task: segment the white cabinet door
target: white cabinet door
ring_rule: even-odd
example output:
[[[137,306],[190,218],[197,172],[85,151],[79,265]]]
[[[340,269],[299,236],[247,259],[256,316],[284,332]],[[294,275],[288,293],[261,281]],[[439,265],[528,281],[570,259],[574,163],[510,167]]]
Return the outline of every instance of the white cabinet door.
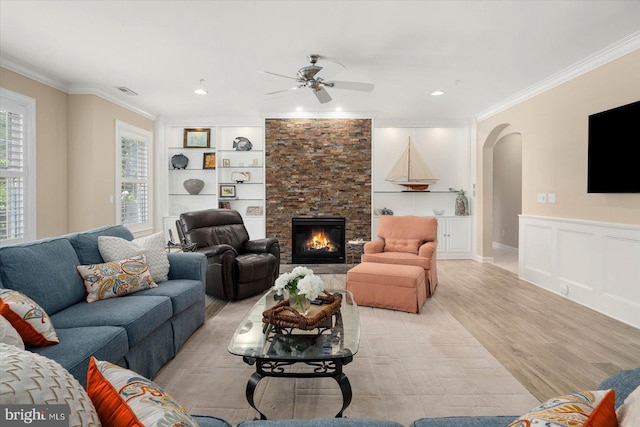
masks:
[[[469,217],[459,217],[457,218],[447,218],[447,251],[450,253],[471,253],[471,222]]]
[[[438,217],[438,239],[437,258],[442,259],[465,259],[471,257],[471,217]]]

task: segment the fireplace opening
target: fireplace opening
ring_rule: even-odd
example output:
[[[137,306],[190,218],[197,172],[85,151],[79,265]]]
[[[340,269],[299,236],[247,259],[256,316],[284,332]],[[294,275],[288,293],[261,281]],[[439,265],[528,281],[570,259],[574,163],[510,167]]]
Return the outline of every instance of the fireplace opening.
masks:
[[[345,263],[345,218],[292,218],[292,263],[306,263],[310,264],[331,263]]]

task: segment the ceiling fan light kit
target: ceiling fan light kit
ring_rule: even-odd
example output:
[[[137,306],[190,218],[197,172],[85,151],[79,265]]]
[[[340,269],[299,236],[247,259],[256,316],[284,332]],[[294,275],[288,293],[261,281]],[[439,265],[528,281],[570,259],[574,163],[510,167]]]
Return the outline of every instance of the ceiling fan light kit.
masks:
[[[375,85],[370,83],[337,81],[331,80],[332,75],[346,68],[343,64],[332,62],[323,67],[316,65],[320,56],[316,54],[312,54],[307,57],[311,65],[305,66],[297,71],[297,77],[291,77],[284,75],[266,71],[262,73],[292,79],[299,83],[297,86],[287,89],[266,93],[269,95],[305,88],[311,89],[318,100],[322,104],[330,102],[332,98],[326,89],[327,87],[338,89],[370,92],[374,90]]]
[[[194,93],[200,95],[205,95],[209,92],[204,88],[204,79],[200,79],[200,83],[199,87],[194,90]]]

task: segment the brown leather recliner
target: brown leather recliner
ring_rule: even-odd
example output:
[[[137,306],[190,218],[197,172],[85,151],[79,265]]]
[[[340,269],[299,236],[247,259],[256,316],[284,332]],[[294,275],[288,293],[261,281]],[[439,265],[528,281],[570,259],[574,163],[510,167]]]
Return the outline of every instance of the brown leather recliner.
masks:
[[[279,274],[280,260],[280,249],[278,240],[274,238],[251,240],[239,212],[229,209],[209,209],[198,211],[182,213],[176,223],[180,239],[185,244],[196,244],[198,252],[205,254],[208,260],[208,267],[206,279],[206,294],[225,300],[238,300],[260,293],[272,287]]]

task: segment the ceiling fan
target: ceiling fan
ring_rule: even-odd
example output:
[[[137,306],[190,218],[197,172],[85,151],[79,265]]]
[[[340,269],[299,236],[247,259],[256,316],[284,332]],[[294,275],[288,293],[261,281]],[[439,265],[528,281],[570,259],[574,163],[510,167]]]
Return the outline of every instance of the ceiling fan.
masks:
[[[295,90],[302,88],[310,88],[320,103],[326,103],[331,101],[332,99],[326,89],[328,87],[332,88],[370,92],[374,90],[374,84],[368,83],[339,81],[331,80],[332,76],[346,67],[338,62],[331,62],[327,65],[323,67],[316,65],[320,56],[316,54],[311,54],[307,57],[311,64],[300,69],[297,73],[297,77],[292,77],[266,71],[262,71],[262,73],[269,74],[294,80],[299,83],[297,86],[287,89],[266,93],[270,95]]]

